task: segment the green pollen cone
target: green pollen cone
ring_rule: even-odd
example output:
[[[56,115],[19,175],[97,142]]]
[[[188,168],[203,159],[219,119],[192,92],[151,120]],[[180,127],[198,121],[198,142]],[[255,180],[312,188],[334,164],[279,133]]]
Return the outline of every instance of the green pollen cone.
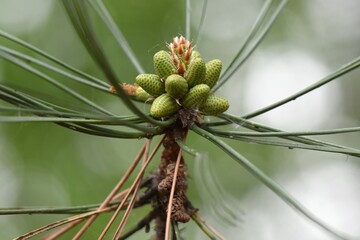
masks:
[[[192,60],[196,58],[201,58],[201,55],[199,51],[194,50],[193,52],[192,50],[191,58]]]
[[[177,104],[176,100],[169,95],[167,94],[163,94],[155,99],[150,109],[150,114],[155,118],[167,117],[170,116],[179,110],[180,106]]]
[[[188,68],[185,73],[185,76],[184,76],[187,81],[190,88],[196,86],[196,85],[204,83],[206,70],[205,63],[202,59],[198,57],[199,58],[194,58],[191,62]]]
[[[180,101],[180,102],[185,108],[192,109],[199,107],[207,98],[210,92],[210,89],[208,85],[204,84],[199,84],[189,90],[189,91]]]
[[[214,86],[219,78],[222,68],[222,63],[219,59],[215,59],[210,61],[206,64],[206,70],[205,79],[204,83],[208,85],[211,89]]]
[[[208,115],[216,115],[225,112],[229,107],[229,101],[224,98],[211,94],[210,94],[204,102],[199,108],[199,109],[203,114]]]
[[[142,87],[138,87],[136,90],[135,95],[136,99],[138,99],[138,100],[146,102],[151,96],[150,94],[145,91]]]
[[[153,96],[158,96],[164,93],[165,92],[165,88],[164,84],[161,80],[159,76],[154,74],[139,74],[136,78],[136,83],[148,93]]]
[[[177,73],[177,68],[174,63],[170,55],[170,54],[163,50],[156,53],[153,58],[154,64],[154,68],[157,75],[162,79],[172,74]]]
[[[168,76],[166,80],[165,81],[165,91],[172,97],[178,99],[182,97],[187,93],[188,89],[188,83],[182,76],[175,74]]]

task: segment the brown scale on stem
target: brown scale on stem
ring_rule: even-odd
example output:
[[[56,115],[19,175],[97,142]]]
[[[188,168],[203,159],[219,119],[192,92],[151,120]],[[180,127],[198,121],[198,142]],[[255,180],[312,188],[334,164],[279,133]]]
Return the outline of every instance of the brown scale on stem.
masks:
[[[171,209],[172,214],[171,217],[173,221],[182,222],[184,223],[189,221],[190,217],[187,213],[184,208],[184,204],[186,200],[187,181],[186,178],[186,166],[182,164],[179,167],[175,188],[175,192],[173,202]],[[167,166],[167,173],[166,177],[162,180],[158,186],[158,190],[161,196],[162,205],[164,210],[167,210],[169,200],[169,196],[174,177],[175,165],[176,164],[172,163]]]
[[[158,215],[155,219],[155,229],[156,235],[155,239],[164,239],[167,208],[169,203],[170,192],[174,177],[175,165],[180,149],[175,140],[175,135],[185,136],[188,130],[187,128],[183,128],[183,124],[179,121],[165,133],[165,137],[163,143],[164,149],[161,156],[161,161],[158,169],[154,174],[153,182],[152,186],[157,188],[158,194],[152,203],[153,207],[161,209]],[[171,207],[171,220],[177,222],[188,222],[194,212],[193,210],[188,210],[185,205],[187,201],[186,195],[187,185],[187,169],[183,157],[181,156],[179,169],[176,181],[173,203]]]
[[[165,137],[163,143],[164,149],[161,156],[161,160],[159,168],[160,172],[162,178],[165,178],[167,174],[167,166],[172,163],[175,163],[179,152],[180,148],[176,142],[174,136],[174,132],[176,132],[172,129],[165,133]],[[181,164],[185,164],[182,156],[181,159]],[[181,135],[185,134],[184,130],[182,130],[183,134]],[[176,129],[176,127],[173,128]]]

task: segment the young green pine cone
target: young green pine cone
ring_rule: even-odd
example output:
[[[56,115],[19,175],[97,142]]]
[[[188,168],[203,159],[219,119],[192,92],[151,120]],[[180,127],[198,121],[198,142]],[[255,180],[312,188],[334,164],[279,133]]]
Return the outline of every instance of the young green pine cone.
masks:
[[[199,84],[190,89],[188,93],[180,100],[180,102],[185,108],[192,109],[199,107],[207,98],[210,92],[210,87],[205,84]]]
[[[191,62],[188,68],[185,73],[185,76],[184,76],[187,81],[190,88],[202,83],[204,83],[205,78],[205,74],[206,70],[205,63],[202,58],[197,57],[199,58],[194,58]]]
[[[161,80],[159,76],[154,74],[139,74],[136,78],[136,83],[141,87],[148,93],[153,96],[158,96],[164,93],[165,92],[165,88],[164,84]]]
[[[177,73],[177,68],[174,63],[170,55],[170,54],[163,50],[156,53],[153,58],[154,64],[154,68],[157,75],[162,79],[172,74]]]
[[[219,78],[221,71],[222,67],[222,63],[219,59],[216,59],[209,61],[206,65],[205,84],[206,84],[211,88],[214,86]]]
[[[188,89],[188,83],[182,76],[175,74],[172,75],[168,76],[166,80],[165,81],[165,91],[172,97],[176,99],[178,99],[182,97],[187,93]]]
[[[191,56],[191,60],[195,59],[196,58],[201,58],[201,55],[199,51],[193,50]]]
[[[229,107],[229,102],[225,99],[221,97],[210,94],[204,102],[199,108],[199,111],[206,115],[216,115],[226,111]]]
[[[155,99],[150,109],[150,114],[155,118],[167,117],[170,116],[176,112],[177,112],[180,107],[177,103],[176,100],[169,95],[167,94],[163,94]]]
[[[137,100],[138,98],[138,100],[146,102],[150,97],[151,99],[151,95],[145,91],[142,87],[138,87],[135,92],[135,96]]]

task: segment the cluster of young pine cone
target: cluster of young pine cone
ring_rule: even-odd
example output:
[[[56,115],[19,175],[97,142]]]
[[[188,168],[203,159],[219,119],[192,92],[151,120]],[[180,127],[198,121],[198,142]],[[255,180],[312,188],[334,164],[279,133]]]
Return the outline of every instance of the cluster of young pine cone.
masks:
[[[136,77],[136,82],[139,86],[136,90],[135,94],[136,98],[143,101],[147,101],[152,98],[153,100],[150,110],[151,116],[155,118],[162,118],[171,116],[182,108],[199,111],[202,115],[216,115],[226,111],[229,107],[229,102],[224,98],[217,96],[210,92],[212,87],[215,85],[219,78],[222,67],[221,61],[217,59],[212,60],[207,63],[202,59],[199,52],[193,50],[190,42],[181,36],[174,38],[173,42],[168,45],[169,52],[163,50],[156,53],[153,58],[155,70],[156,74],[141,74]]]

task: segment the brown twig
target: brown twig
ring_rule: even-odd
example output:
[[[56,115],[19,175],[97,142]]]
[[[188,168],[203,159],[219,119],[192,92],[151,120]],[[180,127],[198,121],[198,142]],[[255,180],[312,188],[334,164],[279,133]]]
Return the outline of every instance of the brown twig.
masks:
[[[67,225],[52,233],[40,239],[43,240],[53,240],[59,237],[64,234],[68,231],[76,226],[84,220],[86,219],[80,219],[78,220],[73,222]]]
[[[30,238],[42,233],[50,230],[60,226],[87,218],[95,214],[97,214],[105,212],[110,211],[116,208],[118,206],[113,206],[111,207],[105,208],[101,210],[97,210],[90,212],[74,216],[57,221],[44,226],[29,232],[25,234],[14,239],[15,240],[23,240],[30,239]]]
[[[66,226],[51,234],[42,238],[44,240],[50,240],[55,239],[68,231],[84,220],[89,216],[95,216],[94,220],[100,213],[112,210],[118,207],[114,206],[106,208],[110,201],[115,199],[115,198],[119,199],[126,195],[129,191],[129,189],[126,189],[118,194],[114,197],[114,194],[120,189],[139,161],[145,150],[145,143],[144,145],[138,154],[133,163],[130,167],[117,185],[105,200],[99,207],[97,210],[81,215],[74,216],[73,218],[67,218],[50,224],[32,231],[28,233],[17,238],[18,240],[27,239],[34,236],[57,227],[67,224],[70,225]],[[110,199],[111,196],[114,199]]]
[[[180,148],[178,155],[176,163],[174,175],[173,179],[172,186],[170,194],[168,207],[167,210],[167,214],[165,232],[165,240],[168,240],[169,238],[170,229],[171,217],[173,201],[175,190],[176,183],[179,167],[182,156],[182,151]]]
[[[134,190],[132,198],[120,223],[114,235],[113,239],[117,239],[120,235],[129,217],[134,206],[135,201],[137,197],[137,194],[141,186],[141,182],[143,177],[143,173],[142,173],[137,185],[136,186]],[[144,166],[148,158],[148,154],[150,146],[151,140],[147,140],[146,149],[144,154],[143,165]]]
[[[113,189],[103,202],[99,207],[98,209],[100,210],[106,207],[123,185],[129,177],[137,165],[145,151],[145,149],[147,145],[147,143],[145,143],[129,168],[123,176],[119,182]],[[96,215],[91,216],[85,224],[78,232],[73,239],[74,240],[78,240],[85,232],[95,220],[97,218],[98,214],[94,214]]]
[[[128,187],[126,190],[122,191],[114,196],[112,200],[113,201],[122,201],[124,197],[130,189]]]
[[[131,187],[130,186],[130,191],[126,195],[123,200],[118,207],[110,220],[107,225],[103,230],[98,239],[100,240],[104,238],[105,235],[109,229],[112,224],[119,213],[121,209],[124,205],[131,192],[132,192],[139,181],[139,180],[141,176],[152,159],[161,145],[164,139],[165,138],[162,138],[157,145],[153,151],[150,156],[140,170],[140,171],[133,183]]]

